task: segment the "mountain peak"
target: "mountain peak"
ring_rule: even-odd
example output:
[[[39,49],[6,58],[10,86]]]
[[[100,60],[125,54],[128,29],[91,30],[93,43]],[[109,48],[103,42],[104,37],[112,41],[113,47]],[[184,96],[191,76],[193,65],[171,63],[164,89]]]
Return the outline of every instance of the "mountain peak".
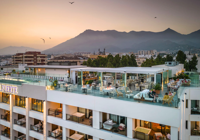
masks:
[[[168,28],[162,32],[175,32],[178,33],[170,28]]]

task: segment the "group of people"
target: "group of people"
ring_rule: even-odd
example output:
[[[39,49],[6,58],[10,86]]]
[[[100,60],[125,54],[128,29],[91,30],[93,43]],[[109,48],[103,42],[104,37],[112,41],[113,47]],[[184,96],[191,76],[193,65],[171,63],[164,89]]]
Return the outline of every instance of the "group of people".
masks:
[[[151,89],[148,95],[149,95],[149,98],[153,98],[153,102],[157,101],[156,100],[156,93],[154,88],[152,91]],[[169,93],[165,93],[163,100],[164,99],[169,99],[170,96],[173,96],[173,94],[170,90]]]

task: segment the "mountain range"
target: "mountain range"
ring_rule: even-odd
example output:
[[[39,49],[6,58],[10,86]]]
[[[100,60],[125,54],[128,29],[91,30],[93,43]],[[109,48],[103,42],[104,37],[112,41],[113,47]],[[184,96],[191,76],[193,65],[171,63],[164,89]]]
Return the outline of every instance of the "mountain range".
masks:
[[[98,50],[99,49],[106,49],[106,52],[132,52],[140,50],[151,50],[155,49],[158,51],[165,51],[169,50],[170,51],[183,50],[200,49],[200,30],[191,33],[186,35],[185,34],[181,34],[169,28],[161,32],[154,32],[142,31],[138,32],[134,31],[126,32],[121,32],[114,30],[101,31],[87,30],[75,37],[52,48],[43,51],[43,53],[48,54],[55,54],[79,52],[93,52]]]
[[[15,54],[19,52],[19,53],[23,53],[27,51],[41,51],[41,50],[28,47],[24,47],[22,46],[20,47],[11,46],[7,47],[0,49],[0,55],[11,55]]]

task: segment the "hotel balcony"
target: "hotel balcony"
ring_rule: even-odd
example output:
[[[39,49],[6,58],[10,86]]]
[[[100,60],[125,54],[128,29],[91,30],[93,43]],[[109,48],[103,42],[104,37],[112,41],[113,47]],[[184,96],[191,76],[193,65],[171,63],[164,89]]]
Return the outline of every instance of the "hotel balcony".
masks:
[[[32,101],[32,110],[37,111],[43,113],[43,100],[33,99],[32,99],[31,103]]]
[[[50,108],[48,108],[48,115],[51,116],[55,117],[62,118],[62,104],[53,102],[49,102],[47,103]]]
[[[92,121],[93,117],[92,114],[92,110],[87,109],[73,106],[67,105],[66,106],[66,120],[71,121],[82,124],[89,126],[93,127],[92,126]]]
[[[2,93],[2,103],[10,104],[10,95],[5,93]]]
[[[8,127],[4,127],[4,130],[1,130],[1,135],[5,137],[6,138],[10,139],[10,128]]]
[[[62,140],[62,127],[61,127],[57,125],[52,124],[48,124],[49,126],[49,128],[51,128],[48,132],[48,137],[54,138],[54,139],[58,140]]]
[[[66,137],[66,140],[93,140],[93,137],[89,135],[76,131],[70,129],[69,132],[69,136]]]
[[[15,106],[25,108],[26,106],[26,98],[21,96],[15,95]]]
[[[0,109],[2,113],[1,114],[1,119],[5,121],[10,122],[10,111],[8,111]]]
[[[30,130],[31,130],[38,133],[43,134],[43,121],[42,121],[35,119],[31,118],[32,124],[30,124]]]
[[[200,127],[200,122],[198,121],[191,121],[191,136],[200,136],[200,128],[199,125]]]
[[[200,100],[191,100],[191,114],[194,115],[200,115]]]
[[[18,132],[17,131],[17,136],[14,137],[14,140],[26,140],[26,135],[22,133]]]
[[[22,127],[26,128],[26,116],[20,114],[16,114],[15,112],[14,117],[17,117],[17,119],[14,119],[14,124],[15,124]]]
[[[112,114],[102,113],[102,122],[100,122],[100,129],[102,129],[108,131],[112,133],[116,133],[122,135],[127,136],[127,118],[122,116],[114,115]]]

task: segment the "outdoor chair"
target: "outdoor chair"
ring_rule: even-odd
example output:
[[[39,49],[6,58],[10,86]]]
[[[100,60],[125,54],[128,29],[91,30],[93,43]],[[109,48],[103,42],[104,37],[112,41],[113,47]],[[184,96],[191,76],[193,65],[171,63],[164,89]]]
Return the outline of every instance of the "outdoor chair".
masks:
[[[122,97],[123,97],[123,93],[119,91],[116,89],[117,97],[121,96]]]

